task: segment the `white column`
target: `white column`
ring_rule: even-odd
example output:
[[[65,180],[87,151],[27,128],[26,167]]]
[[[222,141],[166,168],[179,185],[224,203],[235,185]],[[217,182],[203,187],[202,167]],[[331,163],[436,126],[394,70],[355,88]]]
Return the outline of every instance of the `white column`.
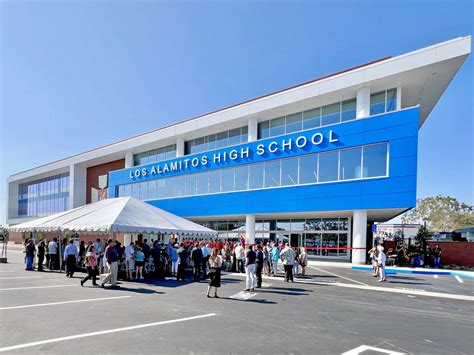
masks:
[[[184,138],[180,137],[179,136],[176,140],[176,157],[183,157],[185,154],[185,142]]]
[[[366,260],[366,253],[367,227],[367,210],[354,210],[353,213],[353,218],[352,241],[352,248],[356,248],[352,250],[352,264],[364,264]]]
[[[78,164],[70,164],[69,189],[69,209],[75,208],[86,204],[86,173],[87,169],[85,167]]]
[[[356,118],[362,118],[366,117],[370,115],[370,88],[368,87],[364,87],[357,90],[356,99]]]
[[[129,151],[127,151],[125,155],[125,168],[132,168],[134,165],[133,152]]]
[[[401,87],[399,87],[401,86],[397,87],[396,94],[396,110],[401,110]]]
[[[257,140],[258,138],[258,120],[256,117],[252,117],[248,119],[248,142],[252,142]]]
[[[250,244],[254,244],[255,242],[255,215],[251,215],[247,214],[246,217],[246,238],[248,243]]]

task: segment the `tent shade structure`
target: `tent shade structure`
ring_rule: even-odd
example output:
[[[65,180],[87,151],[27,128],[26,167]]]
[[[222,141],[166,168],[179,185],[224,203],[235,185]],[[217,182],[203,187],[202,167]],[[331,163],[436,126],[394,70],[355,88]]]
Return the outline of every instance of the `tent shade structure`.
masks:
[[[69,231],[76,232],[109,233],[173,233],[179,235],[208,236],[217,237],[217,232],[153,206],[149,204],[130,197],[122,197],[102,200],[98,202],[79,207],[68,211],[16,225],[8,229],[13,232],[60,232]]]

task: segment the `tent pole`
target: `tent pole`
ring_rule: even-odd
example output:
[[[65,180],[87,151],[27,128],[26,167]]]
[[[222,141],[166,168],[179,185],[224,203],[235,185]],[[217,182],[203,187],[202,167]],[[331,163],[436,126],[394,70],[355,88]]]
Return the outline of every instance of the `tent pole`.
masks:
[[[63,260],[62,253],[62,242],[61,237],[59,229],[57,233],[58,237],[59,255],[59,264],[60,268],[59,272],[62,273]]]

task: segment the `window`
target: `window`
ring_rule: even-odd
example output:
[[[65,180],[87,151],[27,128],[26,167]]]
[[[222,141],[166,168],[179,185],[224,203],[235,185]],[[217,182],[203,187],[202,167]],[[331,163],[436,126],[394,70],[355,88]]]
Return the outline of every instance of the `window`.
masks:
[[[284,159],[281,162],[281,186],[296,185],[298,182],[298,157],[294,157],[296,158]]]
[[[178,196],[184,196],[185,194],[185,186],[186,178],[184,175],[180,175],[175,178],[176,180],[175,195]]]
[[[133,183],[131,187],[131,197],[138,199],[140,198],[140,188],[139,183]]]
[[[263,177],[264,171],[262,162],[258,164],[253,164],[249,165],[249,189],[255,189],[262,188],[263,186]]]
[[[340,121],[340,103],[330,104],[332,105],[323,106],[322,109],[322,126],[328,125],[341,122]]]
[[[229,169],[225,169],[221,170],[221,178],[220,176],[221,182],[221,192],[226,192],[235,190],[234,189],[234,169],[232,168],[227,168]]]
[[[142,200],[147,200],[148,198],[148,183],[146,180],[145,182],[141,182],[141,183],[135,185],[139,185],[139,199]]]
[[[176,145],[171,145],[159,148],[140,153],[134,155],[134,164],[135,166],[153,163],[159,162],[165,160],[174,158],[176,155]],[[189,145],[185,145],[185,151],[189,151],[193,149],[191,145],[187,144]]]
[[[176,195],[175,193],[176,189],[176,178],[172,177],[174,178],[166,178],[166,193],[167,197],[177,196]]]
[[[196,174],[197,182],[197,194],[207,194],[208,192],[208,181],[209,173],[207,172],[204,172]]]
[[[220,192],[220,172],[219,170],[209,171],[209,193],[215,193]]]
[[[212,150],[216,148],[216,136],[217,135],[213,134],[206,137],[207,150]]]
[[[302,114],[301,112],[299,113],[293,114],[286,117],[286,132],[287,134],[293,132],[301,131],[302,129]]]
[[[196,183],[197,175],[199,174],[190,174],[186,175],[186,195],[189,196],[196,195]]]
[[[388,112],[396,110],[396,100],[397,102],[396,94],[397,90],[395,89],[389,89],[391,90],[387,90],[386,108],[386,112]]]
[[[370,115],[380,114],[385,112],[385,91],[377,93],[371,94],[370,101]]]
[[[258,139],[264,139],[270,137],[269,122],[270,121],[263,121],[265,122],[260,122],[258,125]]]
[[[231,145],[239,144],[241,139],[241,130],[242,129],[238,128],[229,131],[228,145],[230,146]]]
[[[148,183],[148,199],[156,199],[157,197],[157,180],[150,180]]]
[[[235,190],[247,190],[248,188],[248,166],[240,166],[235,168]]]
[[[321,182],[335,181],[338,180],[338,158],[339,152],[335,152],[323,153],[319,154],[319,162],[318,181]]]
[[[167,197],[166,179],[157,179],[156,190],[157,190],[156,194],[157,198],[163,198]]]
[[[200,137],[195,139],[193,144],[192,153],[199,153],[205,151],[206,146],[205,143],[204,137]]]
[[[272,119],[270,122],[270,136],[272,137],[280,135],[285,134],[285,117],[279,117],[281,118]]]
[[[265,187],[273,187],[280,186],[280,161],[273,161],[271,162],[266,162],[265,165]]]
[[[361,176],[361,158],[362,148],[356,148],[354,149],[341,150],[340,155],[340,179],[342,180],[359,179]]]
[[[363,149],[363,178],[371,177],[382,176],[387,176],[387,144],[376,144],[378,145],[364,146]]]
[[[226,132],[221,132],[216,134],[216,148],[222,148],[227,146],[228,144],[228,131],[224,131]]]
[[[305,156],[299,158],[299,184],[317,183],[317,155],[309,155]]]
[[[352,100],[347,100],[342,102],[341,107],[341,121],[344,122],[352,120],[356,118],[356,100],[354,99],[350,99]]]
[[[303,129],[309,129],[319,127],[321,124],[321,111],[320,107],[315,109],[303,112]]]

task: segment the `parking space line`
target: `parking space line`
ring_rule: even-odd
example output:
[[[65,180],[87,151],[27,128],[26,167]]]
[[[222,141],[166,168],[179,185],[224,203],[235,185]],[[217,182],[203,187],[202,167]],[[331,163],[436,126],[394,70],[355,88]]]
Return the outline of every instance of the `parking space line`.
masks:
[[[230,298],[232,299],[247,300],[251,298],[256,296],[257,294],[258,293],[254,293],[241,291],[234,295],[229,297]]]
[[[385,354],[394,355],[405,355],[402,353],[390,350],[384,349],[379,348],[365,345],[362,345],[358,347],[343,353],[342,355],[357,355],[362,353],[368,350],[371,351],[380,352]]]
[[[463,283],[465,282],[457,275],[453,276],[456,278],[458,282]]]
[[[438,279],[438,275],[437,276],[436,274],[432,276],[436,279]]]
[[[0,311],[6,310],[19,309],[28,308],[39,307],[57,305],[75,303],[87,302],[100,301],[112,300],[117,299],[130,298],[133,296],[117,296],[115,297],[98,298],[90,299],[74,300],[70,301],[66,301],[50,303],[36,304],[28,305],[16,306],[6,307],[0,308]]]
[[[0,291],[22,290],[34,289],[53,288],[63,287],[67,287],[80,286],[78,285],[74,285],[69,284],[65,285],[59,285],[41,286],[36,286],[24,287],[6,288],[0,289]]]
[[[20,276],[18,277],[0,277],[0,280],[19,279],[27,279],[36,278],[40,278],[40,276]]]
[[[52,343],[76,339],[95,336],[138,329],[181,322],[204,318],[216,316],[215,312],[201,315],[189,317],[157,322],[126,327],[106,330],[88,333],[79,334],[75,335],[56,338],[16,345],[0,348],[0,352],[3,352],[30,347]]]
[[[356,280],[355,280],[342,276],[332,273],[331,272],[320,269],[313,266],[309,266],[310,268],[318,270],[340,278],[345,279],[352,282],[362,285],[366,286],[370,286],[367,284],[363,283]]]

